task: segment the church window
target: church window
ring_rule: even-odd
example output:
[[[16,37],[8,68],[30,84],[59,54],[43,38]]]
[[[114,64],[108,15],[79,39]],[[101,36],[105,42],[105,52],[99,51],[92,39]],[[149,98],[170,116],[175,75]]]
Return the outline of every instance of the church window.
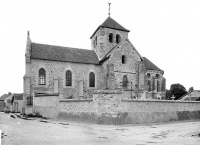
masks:
[[[113,34],[111,32],[109,35],[109,42],[113,42]]]
[[[118,33],[116,36],[116,43],[119,43],[120,41],[120,35]]]
[[[69,69],[67,72],[66,70],[66,86],[72,86],[72,73]]]
[[[147,77],[150,78],[151,76],[151,74],[149,73],[147,73]]]
[[[148,91],[151,91],[151,82],[152,81],[148,80]]]
[[[89,77],[89,87],[95,87],[95,74],[92,72],[90,72]]]
[[[122,55],[122,64],[125,64],[126,60],[125,55]]]
[[[124,75],[123,78],[123,87],[127,87],[128,81],[127,75]]]
[[[46,83],[46,73],[44,68],[41,68],[39,71],[39,85],[45,85]]]
[[[159,78],[159,74],[156,74],[156,78]]]

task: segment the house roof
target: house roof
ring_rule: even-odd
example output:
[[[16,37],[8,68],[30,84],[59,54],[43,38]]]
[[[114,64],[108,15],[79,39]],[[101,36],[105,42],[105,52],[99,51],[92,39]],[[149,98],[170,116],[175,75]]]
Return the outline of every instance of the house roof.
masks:
[[[127,32],[129,32],[131,31],[125,28],[113,19],[110,17],[108,17],[95,31],[90,38],[92,38],[92,37],[100,27],[111,28],[112,29],[119,30]]]
[[[19,94],[14,94],[14,99],[17,100],[23,100],[23,93]]]
[[[142,57],[144,64],[147,70],[153,70],[160,71],[165,72],[159,68],[148,59],[146,57]]]
[[[1,96],[0,99],[2,101],[3,101],[8,97],[13,94],[5,94]]]
[[[99,61],[97,56],[94,50],[81,49],[75,48],[65,47],[49,45],[36,43],[31,43],[31,58],[33,59],[37,59],[50,60],[57,61],[72,62],[77,63],[94,64],[99,64]]]

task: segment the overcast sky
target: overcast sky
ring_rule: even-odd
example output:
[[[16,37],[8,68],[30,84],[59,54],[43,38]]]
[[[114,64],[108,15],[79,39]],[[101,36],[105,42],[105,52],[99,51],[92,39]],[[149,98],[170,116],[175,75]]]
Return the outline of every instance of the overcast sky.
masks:
[[[130,30],[129,39],[142,56],[146,57],[163,70],[167,85],[168,90],[171,84],[175,83],[179,83],[185,86],[187,90],[192,86],[197,90],[200,90],[200,4],[200,0],[108,0],[69,0],[0,0],[0,95],[8,92],[19,93],[23,93],[23,77],[25,73],[25,52],[27,33],[29,29],[32,42],[62,46],[73,47],[78,48],[91,49],[90,40],[89,38],[96,29],[108,16],[108,2],[111,2],[111,17],[123,26]]]

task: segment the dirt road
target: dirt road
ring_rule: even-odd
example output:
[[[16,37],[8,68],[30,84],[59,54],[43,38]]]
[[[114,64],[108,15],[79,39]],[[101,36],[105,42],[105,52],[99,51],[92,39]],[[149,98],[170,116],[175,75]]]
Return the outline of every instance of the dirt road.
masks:
[[[146,145],[150,144],[169,145],[200,145],[200,121],[186,122],[180,122],[160,124],[142,125],[126,125],[116,126],[100,125],[80,123],[70,122],[64,122],[53,120],[46,120],[38,118],[33,118],[29,120],[22,119],[14,115],[11,118],[11,114],[0,113],[0,130],[2,130],[2,145],[99,145],[103,144],[108,145],[114,144],[115,145]]]

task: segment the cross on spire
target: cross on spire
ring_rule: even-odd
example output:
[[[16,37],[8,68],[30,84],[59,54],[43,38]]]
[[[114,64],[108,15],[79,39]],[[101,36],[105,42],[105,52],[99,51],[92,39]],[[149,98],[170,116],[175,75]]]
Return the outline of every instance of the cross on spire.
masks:
[[[110,18],[110,6],[112,4],[108,2],[109,8],[108,10],[109,12],[108,14]]]

